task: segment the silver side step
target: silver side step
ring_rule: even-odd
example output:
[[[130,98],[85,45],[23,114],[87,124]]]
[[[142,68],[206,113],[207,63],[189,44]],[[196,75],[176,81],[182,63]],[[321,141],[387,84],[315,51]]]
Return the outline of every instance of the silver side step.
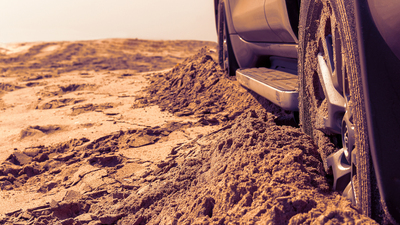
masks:
[[[275,104],[286,110],[294,111],[298,111],[298,76],[293,74],[281,71],[265,68],[252,68],[248,69],[237,69],[236,74],[237,80],[244,86],[269,100]]]

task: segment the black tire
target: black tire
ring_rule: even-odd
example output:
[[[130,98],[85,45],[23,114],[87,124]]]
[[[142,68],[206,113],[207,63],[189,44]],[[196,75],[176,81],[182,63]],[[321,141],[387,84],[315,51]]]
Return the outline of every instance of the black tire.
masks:
[[[226,21],[226,16],[225,12],[224,3],[220,2],[219,6],[218,15],[218,60],[220,67],[224,70],[231,76],[235,76],[235,72],[239,67],[234,54],[230,39],[228,28]]]
[[[332,143],[332,138],[337,137],[331,129],[324,129],[322,118],[328,113],[325,83],[321,82],[321,71],[317,57],[318,52],[322,55],[326,64],[333,63],[334,67],[339,70],[346,79],[342,79],[343,83],[342,88],[336,88],[346,101],[345,107],[352,115],[351,122],[354,126],[354,148],[353,153],[356,159],[349,159],[349,165],[352,165],[352,201],[365,215],[380,220],[377,216],[376,207],[371,214],[371,199],[378,200],[380,195],[370,191],[376,189],[376,185],[370,185],[374,178],[374,174],[370,156],[366,117],[364,105],[364,99],[359,64],[354,22],[354,17],[351,1],[341,0],[302,0],[301,7],[299,29],[299,66],[298,70],[300,82],[299,105],[300,123],[303,131],[313,137],[326,167],[326,158],[342,146],[340,142]],[[326,48],[323,44],[329,34],[333,36],[332,49],[336,49],[335,41],[339,39],[338,45],[341,53],[329,56]],[[329,67],[332,76],[333,68]]]

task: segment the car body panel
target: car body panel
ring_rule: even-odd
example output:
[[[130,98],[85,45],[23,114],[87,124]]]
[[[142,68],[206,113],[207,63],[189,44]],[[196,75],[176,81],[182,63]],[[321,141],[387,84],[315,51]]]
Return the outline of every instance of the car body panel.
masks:
[[[260,58],[264,56],[277,56],[289,58],[297,58],[297,44],[275,43],[250,42],[243,40],[239,35],[235,34],[230,36],[232,45],[233,46],[235,55],[240,68],[247,68],[254,67],[257,63]]]
[[[390,0],[368,0],[369,8],[374,22],[377,28],[385,41],[397,57],[400,60],[400,18],[399,14],[400,10],[400,1]]]
[[[298,41],[296,36],[291,26],[288,15],[287,11],[286,2],[285,0],[266,0],[265,5],[265,16],[269,25],[271,30],[280,37],[281,41],[287,43],[297,43]]]
[[[246,0],[233,0],[229,1],[231,11],[233,24],[235,28],[237,34],[242,38],[247,41],[254,42],[282,42],[282,39],[272,31],[267,22],[265,15],[264,8],[265,0],[254,0],[250,1]]]
[[[279,43],[283,42],[288,43],[297,43],[297,38],[292,29],[287,12],[286,4],[286,0],[255,0],[251,1],[243,0],[229,0],[229,10],[231,10],[232,21],[235,32],[229,32],[232,34],[239,34],[242,39],[251,42],[262,42]]]
[[[240,0],[215,0],[216,13],[220,3],[224,5],[227,23],[233,50],[238,63],[241,68],[247,68],[257,66],[259,61],[264,60],[263,56],[277,56],[291,58],[297,58],[297,39],[291,27],[285,6],[285,0],[258,0],[254,1]],[[268,19],[274,23],[273,25],[284,39],[281,39],[270,27],[267,21]],[[265,8],[268,7],[268,14],[270,18],[265,18]],[[280,25],[276,22],[280,19],[284,19],[285,23]],[[270,3],[279,1],[275,7]],[[272,11],[282,11],[277,13]],[[256,5],[259,9],[255,8]]]
[[[267,42],[274,43],[276,42],[297,43],[297,38],[291,27],[286,7],[286,0],[256,0],[252,1],[242,0],[214,0],[215,8],[215,13],[217,14],[218,5],[221,1],[224,5],[227,17],[228,27],[230,34],[239,34],[242,39],[251,42]]]

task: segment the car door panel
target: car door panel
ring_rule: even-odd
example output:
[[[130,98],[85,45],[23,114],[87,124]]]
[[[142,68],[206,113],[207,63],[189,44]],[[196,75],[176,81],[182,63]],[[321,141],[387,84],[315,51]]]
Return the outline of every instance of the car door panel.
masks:
[[[242,38],[247,41],[254,42],[282,42],[282,40],[270,27],[265,17],[264,6],[266,0],[254,0],[250,1],[246,0],[231,0],[229,2],[234,28],[237,34]]]
[[[283,42],[288,43],[293,43],[297,42],[297,38],[292,29],[289,19],[287,11],[287,5],[286,7],[287,2],[286,0],[265,0],[265,16],[270,28]],[[290,5],[291,4],[295,4],[295,1],[288,1]]]

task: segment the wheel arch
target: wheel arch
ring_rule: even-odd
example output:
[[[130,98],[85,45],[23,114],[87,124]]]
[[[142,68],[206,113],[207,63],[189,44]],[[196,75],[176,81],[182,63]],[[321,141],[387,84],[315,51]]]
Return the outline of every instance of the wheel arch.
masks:
[[[289,19],[289,21],[293,32],[296,36],[298,40],[299,39],[298,30],[299,30],[300,14],[300,10],[301,0],[285,0],[286,4],[286,8]]]
[[[219,4],[219,0],[214,0],[214,9],[215,23],[217,34],[218,32],[218,14],[219,6],[218,8]]]
[[[214,0],[214,5],[215,17],[216,29],[218,33],[218,22],[219,4],[222,3],[223,3],[224,6],[226,19],[228,27],[229,34],[236,34],[236,31],[233,25],[233,24],[230,7],[230,1],[228,0]]]

